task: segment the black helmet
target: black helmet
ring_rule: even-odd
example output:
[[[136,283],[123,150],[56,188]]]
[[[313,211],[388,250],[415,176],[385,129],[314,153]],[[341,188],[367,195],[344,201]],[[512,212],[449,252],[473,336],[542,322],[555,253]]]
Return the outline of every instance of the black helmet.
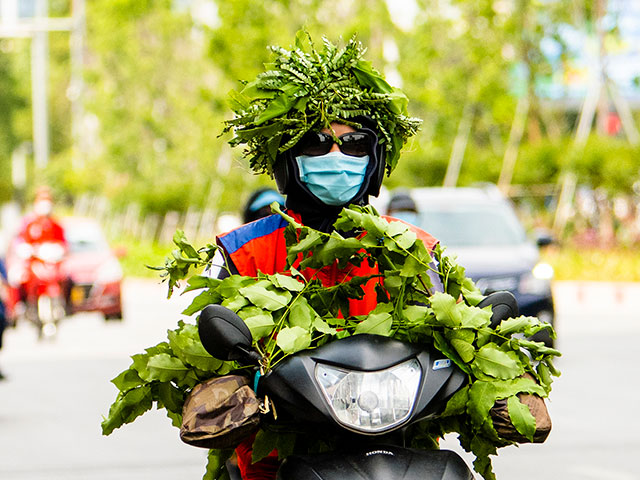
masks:
[[[390,214],[396,211],[410,211],[417,212],[417,207],[414,201],[409,192],[405,191],[400,191],[392,195],[389,201],[387,208],[387,213]]]
[[[248,199],[243,210],[243,220],[245,224],[271,214],[270,206],[273,202],[277,202],[282,207],[284,207],[285,200],[274,188],[264,187],[256,190]]]

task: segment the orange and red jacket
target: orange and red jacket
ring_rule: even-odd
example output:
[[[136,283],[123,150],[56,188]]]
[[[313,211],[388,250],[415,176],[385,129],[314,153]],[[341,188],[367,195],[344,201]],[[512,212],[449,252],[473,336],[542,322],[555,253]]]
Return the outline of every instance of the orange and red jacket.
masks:
[[[247,276],[255,276],[259,273],[268,274],[280,273],[286,270],[287,251],[284,230],[289,224],[279,215],[269,215],[217,237],[217,243],[223,249],[232,272]],[[242,442],[236,449],[239,469],[244,480],[268,480],[275,479],[279,464],[276,450],[261,461],[252,464],[251,459],[253,436]],[[360,266],[349,266],[340,270],[336,262],[319,270],[306,269],[302,273],[308,281],[313,277],[319,279],[323,286],[329,287],[356,277],[374,276],[378,273],[378,266],[371,267],[367,262],[362,262]],[[377,301],[375,286],[377,279],[373,277],[364,286],[365,294],[362,299],[350,299],[349,304],[349,316],[366,315],[376,307]],[[436,246],[437,240],[426,232],[409,225],[430,251]],[[288,212],[297,222],[302,223],[299,214]],[[388,220],[397,220],[390,217],[384,217]]]

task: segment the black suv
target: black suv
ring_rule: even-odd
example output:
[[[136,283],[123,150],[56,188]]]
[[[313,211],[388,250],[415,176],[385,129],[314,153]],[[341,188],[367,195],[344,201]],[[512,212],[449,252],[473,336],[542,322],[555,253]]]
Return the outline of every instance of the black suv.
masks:
[[[544,235],[534,240],[529,239],[510,201],[494,186],[478,188],[448,188],[444,187],[418,188],[405,191],[413,199],[417,212],[395,211],[389,213],[422,228],[440,241],[449,256],[457,257],[457,261],[465,270],[484,294],[504,290],[512,292],[516,298],[522,315],[538,317],[542,321],[554,324],[554,308],[551,284],[553,268],[539,259],[539,247],[549,243],[550,238]],[[533,339],[552,345],[550,337],[545,332]]]

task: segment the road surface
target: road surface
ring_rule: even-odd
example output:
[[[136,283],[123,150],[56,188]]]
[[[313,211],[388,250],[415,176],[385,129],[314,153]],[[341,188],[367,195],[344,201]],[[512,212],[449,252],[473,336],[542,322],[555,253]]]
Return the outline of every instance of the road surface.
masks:
[[[152,411],[108,437],[101,436],[100,421],[117,393],[109,381],[130,364],[129,356],[164,340],[167,328],[174,328],[182,310],[188,303],[188,298],[176,296],[167,301],[165,287],[153,281],[132,279],[125,282],[123,322],[104,322],[100,316],[92,314],[77,315],[63,322],[55,341],[38,343],[34,329],[26,324],[6,332],[4,349],[0,353],[0,366],[9,379],[0,383],[0,480],[152,480],[201,479],[204,472],[206,450],[184,445],[162,411]],[[556,382],[548,406],[555,426],[546,444],[504,448],[493,461],[498,480],[538,480],[542,479],[585,480],[640,480],[640,468],[638,464],[640,419],[637,413],[640,395],[636,360],[640,330],[640,313],[633,305],[640,296],[640,286],[628,284],[589,284],[557,283],[556,288],[558,347],[564,354],[557,364],[564,374]],[[447,448],[459,449],[454,437],[448,436],[444,443]]]

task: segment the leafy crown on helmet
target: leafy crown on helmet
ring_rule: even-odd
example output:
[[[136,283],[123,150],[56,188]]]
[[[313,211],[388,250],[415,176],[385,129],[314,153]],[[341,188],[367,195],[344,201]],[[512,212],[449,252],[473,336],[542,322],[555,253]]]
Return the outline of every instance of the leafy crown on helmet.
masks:
[[[275,57],[273,63],[266,65],[266,70],[241,90],[230,92],[232,110],[236,116],[225,123],[225,132],[232,131],[234,135],[229,142],[232,146],[245,145],[245,153],[254,172],[272,174],[277,155],[294,146],[306,132],[329,127],[332,122],[339,122],[359,128],[358,117],[368,117],[375,124],[380,144],[385,148],[387,174],[395,168],[402,148],[407,139],[416,133],[422,120],[409,117],[407,111],[408,98],[398,89],[391,87],[363,56],[366,50],[354,36],[341,49],[323,37],[322,49],[316,49],[310,35],[304,30],[296,35],[295,47],[290,50],[274,46],[270,47]]]

